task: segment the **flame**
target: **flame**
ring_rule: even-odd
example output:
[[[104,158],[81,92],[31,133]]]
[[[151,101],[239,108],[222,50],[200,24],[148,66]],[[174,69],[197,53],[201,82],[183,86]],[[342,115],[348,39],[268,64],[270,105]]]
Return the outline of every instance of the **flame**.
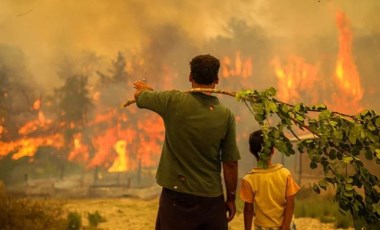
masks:
[[[68,155],[68,160],[72,161],[87,162],[89,158],[89,149],[87,145],[83,144],[82,135],[81,133],[77,133],[79,134],[75,134],[73,140],[73,147],[69,154]]]
[[[362,109],[360,103],[364,93],[361,85],[361,81],[360,76],[352,56],[352,33],[350,29],[350,24],[346,16],[343,12],[338,12],[336,16],[336,20],[339,32],[339,50],[336,64],[336,68],[334,76],[334,79],[337,85],[337,92],[333,96],[333,106],[338,110],[342,112],[357,112]]]
[[[226,56],[222,58],[221,65],[221,74],[223,78],[230,78],[234,77],[242,79],[246,79],[252,76],[252,59],[250,58],[242,59],[240,52],[241,51],[237,51],[235,55],[235,56],[234,60]]]
[[[319,79],[318,72],[318,67],[312,65],[305,62],[303,58],[293,55],[288,57],[288,63],[284,66],[281,65],[279,58],[274,58],[271,62],[275,69],[275,74],[278,81],[277,85],[278,91],[278,98],[286,102],[291,103],[300,102],[301,100],[305,100],[303,93],[311,94],[310,103],[316,103],[319,99],[318,95],[315,91],[316,87],[315,86]]]
[[[41,100],[40,99],[36,100],[33,104],[32,108],[34,109],[32,110],[39,110],[41,107]]]
[[[126,149],[127,149],[127,142],[123,140],[118,140],[113,147],[118,156],[117,157],[110,168],[109,167],[108,172],[124,172],[128,171],[128,161]]]
[[[9,142],[1,142],[0,140],[0,156],[2,156],[6,155],[11,152],[13,152],[12,159],[16,160],[27,156],[29,157],[34,156],[39,146],[51,146],[56,148],[59,149],[63,147],[63,139],[62,135],[58,134],[54,134],[56,135],[50,135],[46,137],[24,138],[15,141]]]
[[[272,60],[275,75],[278,81],[277,85],[278,91],[277,95],[279,99],[290,103],[303,102],[312,104],[321,103],[328,105],[330,109],[346,113],[355,113],[362,109],[360,104],[363,94],[363,90],[361,84],[360,77],[352,55],[352,35],[347,18],[344,13],[338,12],[336,17],[339,34],[339,50],[336,62],[336,66],[332,82],[330,79],[324,80],[321,76],[319,64],[310,64],[305,62],[303,58],[293,55],[288,57],[288,63],[283,65],[278,57]]]
[[[157,164],[159,157],[161,153],[161,146],[164,140],[164,135],[162,135],[164,132],[164,127],[163,122],[161,118],[154,114],[150,114],[147,119],[143,119],[138,121],[138,129],[144,131],[139,134],[139,138],[140,142],[139,147],[137,153],[140,164],[144,167],[151,167]]]

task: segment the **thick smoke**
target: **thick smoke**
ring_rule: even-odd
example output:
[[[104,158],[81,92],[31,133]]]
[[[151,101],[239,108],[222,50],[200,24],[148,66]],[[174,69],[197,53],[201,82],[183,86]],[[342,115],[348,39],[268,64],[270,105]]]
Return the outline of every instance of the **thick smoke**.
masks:
[[[380,8],[380,2],[369,0],[358,1],[342,0],[318,0],[306,1],[290,0],[286,1],[262,0],[219,1],[215,0],[201,1],[186,1],[166,0],[145,2],[136,0],[89,1],[91,0],[73,1],[28,0],[22,1],[2,0],[0,4],[0,26],[1,30],[0,43],[20,48],[25,53],[30,69],[38,82],[44,84],[56,74],[53,60],[60,55],[74,55],[83,50],[91,50],[102,56],[113,57],[118,51],[132,49],[143,50],[147,52],[154,52],[146,49],[150,45],[153,50],[157,44],[163,49],[160,53],[151,54],[154,61],[159,61],[165,59],[166,55],[174,55],[178,44],[182,42],[182,48],[186,51],[185,55],[178,53],[177,59],[187,59],[195,53],[205,51],[223,53],[224,47],[215,47],[216,50],[208,50],[207,42],[218,37],[229,37],[235,40],[229,26],[232,19],[243,20],[250,28],[262,28],[268,38],[274,40],[274,49],[280,52],[287,46],[287,51],[296,49],[305,51],[307,44],[316,47],[313,43],[315,39],[328,37],[331,43],[335,43],[336,29],[334,19],[335,10],[339,9],[346,13],[352,22],[356,36],[378,36],[380,28],[380,21],[377,13]],[[240,44],[242,49],[250,42],[244,40],[245,44]],[[380,49],[378,43],[375,48]]]

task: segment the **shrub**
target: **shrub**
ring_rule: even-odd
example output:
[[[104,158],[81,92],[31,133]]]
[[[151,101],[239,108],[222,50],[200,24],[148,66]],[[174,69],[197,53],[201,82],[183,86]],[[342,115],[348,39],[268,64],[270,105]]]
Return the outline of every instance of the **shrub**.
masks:
[[[48,202],[44,200],[38,199],[32,199],[18,198],[10,196],[6,193],[4,189],[0,182],[0,225],[2,230],[19,229],[38,230],[42,229],[57,230],[63,230],[66,222],[63,217],[63,213],[62,206],[59,202]]]
[[[75,212],[69,212],[67,216],[67,223],[66,230],[79,230],[81,228],[82,224],[81,215],[79,213]]]
[[[319,195],[314,192],[311,188],[307,187],[303,187],[297,195],[295,205],[295,217],[307,217],[320,219],[319,220],[324,223],[333,223],[338,228],[344,228],[353,227],[354,225],[351,214],[348,212],[346,212],[346,216],[339,211],[339,205],[333,201],[333,197],[332,193],[321,194]]]
[[[103,216],[102,217],[98,211],[93,212],[95,213],[88,213],[88,221],[91,228],[96,228],[99,224],[99,223],[107,221],[106,220]]]

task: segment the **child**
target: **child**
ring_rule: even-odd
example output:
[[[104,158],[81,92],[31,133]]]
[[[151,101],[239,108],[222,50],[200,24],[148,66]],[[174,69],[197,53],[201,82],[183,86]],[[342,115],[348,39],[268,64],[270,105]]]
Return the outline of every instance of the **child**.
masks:
[[[300,188],[293,179],[288,169],[287,169],[281,164],[273,164],[271,159],[275,150],[272,148],[271,156],[265,165],[268,167],[263,168],[257,167],[243,177],[240,195],[241,199],[245,202],[244,207],[244,220],[245,230],[251,230],[253,217],[255,215],[254,224],[256,230],[284,230],[295,229],[295,225],[292,221],[294,208],[294,197]],[[260,156],[263,144],[263,134],[261,130],[258,130],[250,134],[249,141],[250,152],[254,155],[257,161],[260,162],[261,158]]]

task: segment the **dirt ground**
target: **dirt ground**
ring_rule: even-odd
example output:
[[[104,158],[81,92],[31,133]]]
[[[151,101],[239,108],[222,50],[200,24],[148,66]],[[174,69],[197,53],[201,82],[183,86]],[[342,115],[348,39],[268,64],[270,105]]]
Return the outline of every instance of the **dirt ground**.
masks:
[[[65,201],[64,209],[69,212],[73,212],[76,211],[82,215],[82,221],[84,226],[88,226],[87,215],[89,213],[93,213],[97,211],[107,220],[98,226],[98,227],[105,230],[147,230],[154,229],[154,225],[155,221],[158,202],[157,198],[145,200],[134,198],[113,198],[111,199],[83,199],[69,200]],[[315,219],[307,218],[299,218],[295,220],[297,226],[297,230],[322,230],[335,229],[332,224],[324,224]],[[229,225],[229,230],[240,230],[244,229],[243,220],[243,215],[239,212]]]

